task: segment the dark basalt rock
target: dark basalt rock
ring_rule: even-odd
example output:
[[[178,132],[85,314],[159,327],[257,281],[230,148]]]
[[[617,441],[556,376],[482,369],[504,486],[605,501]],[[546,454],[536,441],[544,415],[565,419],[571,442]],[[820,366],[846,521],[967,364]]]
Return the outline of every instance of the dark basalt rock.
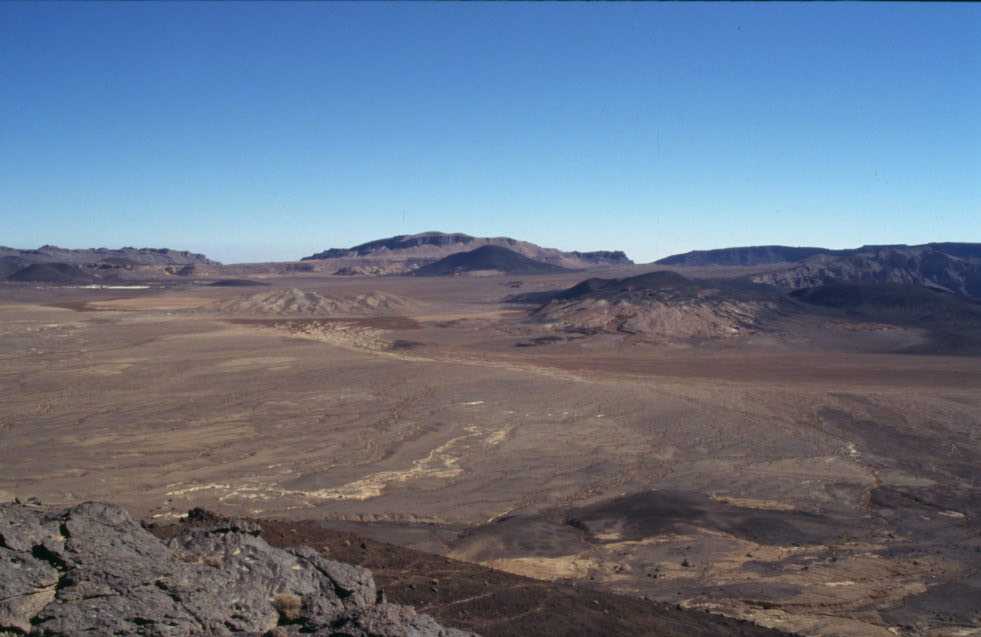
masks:
[[[417,276],[445,276],[484,270],[494,270],[514,274],[544,274],[570,271],[565,268],[532,259],[506,248],[490,245],[486,245],[472,251],[456,253],[415,270],[413,274]]]
[[[0,635],[109,635],[183,636],[198,635],[319,635],[372,636],[463,637],[473,634],[441,627],[435,620],[408,607],[385,603],[377,591],[370,570],[329,560],[310,548],[282,550],[266,544],[253,523],[223,520],[186,527],[166,544],[146,531],[121,508],[101,503],[85,503],[62,511],[11,503],[0,505]]]

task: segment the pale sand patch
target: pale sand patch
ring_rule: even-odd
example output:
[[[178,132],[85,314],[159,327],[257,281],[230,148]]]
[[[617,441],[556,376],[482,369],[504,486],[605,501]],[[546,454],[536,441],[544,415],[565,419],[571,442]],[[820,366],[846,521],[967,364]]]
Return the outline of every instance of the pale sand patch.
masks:
[[[188,513],[166,512],[154,514],[150,516],[153,519],[159,519],[178,520],[183,519],[188,517]]]
[[[504,428],[490,433],[485,439],[486,443],[491,446],[496,446],[505,441],[512,428]]]
[[[594,534],[594,538],[604,541],[612,542],[623,539],[623,534],[619,531],[606,531]]]
[[[232,488],[230,484],[214,483],[209,484],[195,485],[179,489],[174,489],[166,492],[166,496],[182,496],[201,491],[210,490],[228,490]]]
[[[459,457],[448,452],[463,441],[481,434],[475,427],[468,427],[468,433],[453,439],[433,450],[424,458],[415,461],[408,470],[378,472],[360,480],[352,482],[337,488],[303,492],[306,496],[317,499],[340,500],[348,499],[363,500],[381,495],[390,483],[403,482],[425,478],[442,479],[450,479],[461,475],[464,471],[459,466]]]
[[[240,371],[256,369],[260,369],[277,370],[288,369],[296,359],[292,357],[262,356],[264,357],[247,357],[231,359],[219,363],[214,367],[226,371]]]
[[[796,508],[790,504],[774,500],[747,498],[713,495],[712,499],[719,502],[742,508],[756,509],[761,510],[792,511]]]
[[[719,604],[705,603],[688,603],[682,602],[683,606],[689,608],[699,608],[745,619],[765,627],[777,629],[798,634],[825,637],[895,637],[893,633],[887,628],[858,620],[828,615],[797,613],[792,614],[776,608],[745,608],[735,614],[732,609]]]
[[[535,557],[507,558],[491,560],[481,563],[485,566],[498,570],[535,579],[548,581],[573,578],[579,579],[587,577],[591,571],[600,568],[601,564],[577,554],[557,557]]]
[[[500,431],[485,433],[473,426],[465,427],[466,433],[450,440],[429,452],[425,457],[415,460],[408,469],[377,472],[355,481],[337,487],[312,490],[291,490],[256,481],[251,483],[237,485],[218,483],[188,486],[168,491],[167,496],[182,496],[201,491],[212,490],[225,491],[218,499],[223,502],[233,499],[250,500],[267,500],[276,498],[293,497],[309,500],[364,500],[381,496],[390,485],[425,479],[447,480],[462,475],[463,469],[459,466],[460,458],[457,448],[474,439],[485,442],[500,435]],[[168,487],[177,487],[177,483]]]
[[[109,376],[121,374],[132,366],[137,361],[133,360],[120,360],[118,361],[112,361],[73,370],[77,373],[88,375],[101,376]]]
[[[200,308],[212,302],[208,299],[203,297],[187,296],[174,296],[165,295],[161,296],[143,296],[139,297],[104,301],[91,301],[86,304],[89,308],[99,310],[134,311],[173,311]]]

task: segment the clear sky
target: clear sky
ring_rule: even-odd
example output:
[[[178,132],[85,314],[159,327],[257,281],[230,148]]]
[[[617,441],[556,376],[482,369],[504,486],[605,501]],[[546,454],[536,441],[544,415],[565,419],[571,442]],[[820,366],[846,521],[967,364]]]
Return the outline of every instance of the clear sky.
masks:
[[[515,237],[565,249],[622,249],[639,262],[690,249],[773,243],[843,247],[875,242],[981,241],[981,5],[887,4],[431,4],[0,3],[0,246],[163,246],[200,251],[224,261],[294,259],[322,249],[429,229]]]

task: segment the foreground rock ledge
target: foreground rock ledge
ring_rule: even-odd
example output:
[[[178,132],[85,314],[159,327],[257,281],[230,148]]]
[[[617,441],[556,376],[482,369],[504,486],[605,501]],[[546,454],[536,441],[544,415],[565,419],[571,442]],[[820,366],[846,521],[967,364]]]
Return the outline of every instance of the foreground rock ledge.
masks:
[[[430,616],[381,600],[369,570],[325,559],[309,547],[285,550],[268,546],[252,524],[235,522],[188,528],[165,544],[143,529],[123,509],[109,504],[85,503],[60,511],[10,502],[0,505],[0,637],[15,635],[136,635],[159,636],[209,635],[303,635],[366,637],[473,637],[473,633],[442,627]]]

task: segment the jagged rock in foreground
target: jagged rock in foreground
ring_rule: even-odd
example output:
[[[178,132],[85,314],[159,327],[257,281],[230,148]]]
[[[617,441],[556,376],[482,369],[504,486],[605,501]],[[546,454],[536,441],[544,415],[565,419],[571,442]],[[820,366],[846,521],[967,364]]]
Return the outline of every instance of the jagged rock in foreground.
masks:
[[[0,635],[135,635],[158,636],[213,635],[342,635],[346,637],[465,637],[473,634],[442,627],[434,620],[409,608],[380,601],[370,570],[326,559],[310,548],[280,550],[265,543],[254,524],[235,522],[188,528],[165,544],[145,530],[118,506],[88,502],[61,511],[9,502],[0,506]]]

